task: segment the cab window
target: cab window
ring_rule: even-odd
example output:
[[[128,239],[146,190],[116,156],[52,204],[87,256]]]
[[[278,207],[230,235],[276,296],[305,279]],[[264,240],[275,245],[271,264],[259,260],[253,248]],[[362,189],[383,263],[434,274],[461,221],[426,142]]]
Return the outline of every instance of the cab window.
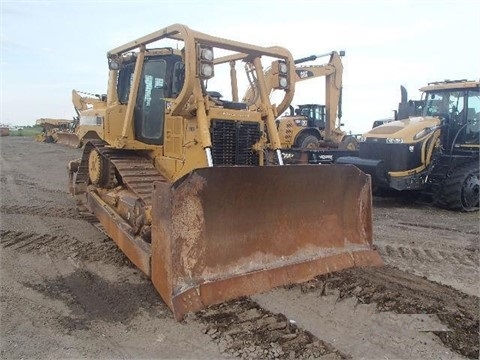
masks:
[[[166,74],[167,62],[162,59],[154,58],[145,61],[134,113],[135,119],[135,130],[136,138],[143,142],[151,144],[162,144],[163,136],[163,129],[165,109],[165,102]]]

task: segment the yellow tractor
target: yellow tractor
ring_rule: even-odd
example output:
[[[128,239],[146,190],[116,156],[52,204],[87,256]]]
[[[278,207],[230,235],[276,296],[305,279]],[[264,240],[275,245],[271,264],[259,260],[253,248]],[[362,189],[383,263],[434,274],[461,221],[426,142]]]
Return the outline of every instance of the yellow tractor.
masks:
[[[295,66],[291,53],[280,46],[263,47],[204,34],[176,23],[107,52],[109,77],[102,139],[86,142],[81,159],[69,163],[70,192],[75,196],[79,210],[93,213],[113,240],[135,265],[149,277],[176,319],[216,303],[265,291],[277,286],[306,281],[318,275],[356,266],[381,266],[383,261],[372,246],[372,218],[370,178],[354,166],[342,165],[313,166],[303,165],[283,165],[281,146],[275,120],[290,104],[295,88]],[[238,100],[238,84],[252,76],[256,77],[261,101],[257,110]],[[278,105],[270,103],[263,64],[265,60],[279,71],[274,88],[284,96]],[[207,90],[208,81],[224,73],[228,79],[218,82],[231,89],[231,100],[219,100],[216,91]],[[236,71],[239,63],[245,71]]]
[[[434,82],[420,89],[423,93],[422,98],[413,104],[422,108],[421,116],[408,116],[411,112],[406,112],[407,118],[389,122],[373,128],[362,136],[358,157],[342,157],[336,160],[341,164],[354,164],[367,173],[371,174],[374,187],[379,190],[416,191],[432,195],[434,201],[438,206],[453,210],[464,211],[479,211],[479,201],[480,107],[480,81],[455,80]]]
[[[88,140],[97,139],[101,139],[103,136],[103,126],[102,126],[106,108],[106,95],[89,94],[75,90],[72,90],[72,101],[77,115],[71,127],[62,131],[59,131],[56,135],[58,143],[74,147],[82,147]],[[81,94],[87,95],[83,97]]]

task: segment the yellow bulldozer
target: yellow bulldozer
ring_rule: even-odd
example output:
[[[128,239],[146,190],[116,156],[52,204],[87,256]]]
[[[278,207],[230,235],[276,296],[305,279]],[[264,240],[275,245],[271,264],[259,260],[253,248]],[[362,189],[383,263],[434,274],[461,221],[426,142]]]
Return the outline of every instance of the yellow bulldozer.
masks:
[[[372,245],[372,206],[370,178],[353,165],[310,166],[306,165],[282,165],[281,144],[274,119],[290,105],[295,89],[295,65],[290,51],[279,46],[263,47],[204,34],[181,24],[174,24],[113,49],[107,53],[109,73],[105,115],[101,140],[91,140],[84,145],[82,157],[69,163],[70,192],[75,196],[78,209],[95,215],[107,233],[132,262],[147,275],[178,321],[185,315],[230,299],[262,292],[278,286],[306,281],[318,275],[356,266],[381,266],[382,260]],[[238,100],[239,84],[253,75],[258,83],[260,106],[254,110]],[[278,105],[270,102],[264,67],[266,61],[279,71],[273,89],[284,95]],[[227,79],[217,82],[231,91],[231,100],[219,100],[216,91],[207,90],[208,81],[224,73]]]
[[[41,133],[36,136],[36,140],[40,142],[54,143],[58,142],[58,135],[59,133],[68,131],[72,128],[73,120],[61,119],[44,118],[36,119],[36,125],[42,127]]]
[[[90,94],[72,89],[72,101],[77,115],[74,119],[72,126],[56,133],[57,142],[66,145],[73,147],[82,147],[88,140],[95,139],[101,139],[103,136],[103,127],[102,125],[105,114],[106,106],[106,95]]]

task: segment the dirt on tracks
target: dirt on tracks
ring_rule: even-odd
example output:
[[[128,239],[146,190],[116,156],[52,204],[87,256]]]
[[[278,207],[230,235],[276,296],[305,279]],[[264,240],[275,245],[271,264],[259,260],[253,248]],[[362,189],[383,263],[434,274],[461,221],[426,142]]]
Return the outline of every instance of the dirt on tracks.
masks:
[[[388,198],[374,198],[374,241],[388,266],[376,269],[353,269],[320,277],[308,283],[279,288],[265,293],[217,305],[189,316],[181,323],[176,322],[148,279],[134,267],[106,236],[88,219],[79,217],[67,192],[66,163],[79,157],[82,151],[55,144],[36,143],[32,139],[11,137],[0,139],[1,155],[0,159],[1,341],[0,353],[3,358],[147,358],[210,359],[214,358],[277,359],[447,359],[478,358],[479,284],[479,214],[452,213],[423,204]]]

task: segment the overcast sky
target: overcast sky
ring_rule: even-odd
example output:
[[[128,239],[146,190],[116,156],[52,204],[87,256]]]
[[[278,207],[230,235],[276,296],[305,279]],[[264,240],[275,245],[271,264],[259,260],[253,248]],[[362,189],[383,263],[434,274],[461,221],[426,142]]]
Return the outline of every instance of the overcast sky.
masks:
[[[406,86],[412,99],[420,98],[419,88],[429,82],[447,79],[480,79],[480,1],[472,0],[360,1],[323,0],[301,1],[297,0],[281,1],[176,0],[168,1],[11,1],[1,0],[1,67],[0,122],[15,125],[33,125],[36,119],[43,117],[71,119],[75,114],[71,100],[71,89],[94,93],[106,93],[108,68],[105,54],[108,50],[172,24],[181,23],[204,33],[263,46],[279,45],[288,48],[296,58],[325,53],[334,50],[345,50],[343,84],[344,88],[343,109],[344,130],[360,133],[369,130],[374,120],[390,117],[400,98],[400,85]],[[310,103],[323,103],[323,82],[317,79],[298,85],[293,104]]]

